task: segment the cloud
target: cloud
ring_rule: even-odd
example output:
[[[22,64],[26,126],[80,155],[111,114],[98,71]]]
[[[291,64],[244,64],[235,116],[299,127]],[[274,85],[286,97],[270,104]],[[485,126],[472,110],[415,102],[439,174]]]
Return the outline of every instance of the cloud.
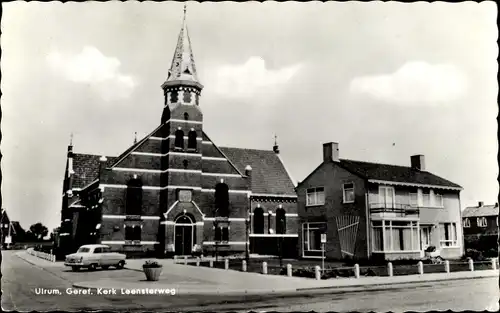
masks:
[[[47,61],[53,70],[72,82],[86,84],[90,86],[99,93],[104,100],[109,101],[126,98],[130,96],[137,84],[135,80],[132,76],[121,73],[119,68],[121,64],[117,58],[104,56],[97,48],[91,46],[87,46],[82,49],[82,52],[76,55],[68,55],[55,51],[51,52],[47,57]]]
[[[352,80],[350,86],[350,91],[355,94],[365,94],[377,99],[393,103],[404,104],[433,104],[449,102],[461,98],[467,91],[467,81],[465,75],[455,66],[448,64],[438,64],[432,65],[425,62],[416,61],[406,63],[395,72],[391,74],[357,77]]]
[[[278,86],[286,84],[298,71],[302,66],[299,64],[275,70],[270,70],[266,69],[265,60],[260,57],[250,57],[244,64],[238,65],[226,65],[221,67],[216,70],[214,85],[215,90],[217,93],[232,97],[245,97],[264,92],[275,91]]]

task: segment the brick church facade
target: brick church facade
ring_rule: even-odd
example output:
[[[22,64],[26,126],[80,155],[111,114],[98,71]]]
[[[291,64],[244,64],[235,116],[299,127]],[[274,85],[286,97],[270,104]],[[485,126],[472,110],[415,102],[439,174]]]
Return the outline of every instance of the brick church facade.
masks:
[[[168,76],[162,87],[165,99],[160,125],[117,157],[75,153],[71,142],[68,149],[63,191],[59,253],[64,254],[72,252],[82,244],[93,243],[108,244],[113,250],[123,252],[129,255],[190,255],[195,252],[229,254],[255,253],[294,256],[298,251],[297,199],[293,180],[283,164],[276,143],[272,150],[262,150],[221,147],[217,146],[203,130],[203,114],[200,102],[203,86],[198,79],[186,23],[185,16]]]

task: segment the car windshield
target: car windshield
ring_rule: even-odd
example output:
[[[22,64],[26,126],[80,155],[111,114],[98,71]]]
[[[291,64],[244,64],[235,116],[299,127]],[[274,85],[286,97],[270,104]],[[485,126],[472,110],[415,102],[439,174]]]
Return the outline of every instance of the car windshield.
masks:
[[[104,247],[103,246],[102,251],[103,253],[107,253],[111,252],[110,248]]]
[[[86,253],[90,251],[91,250],[87,247],[83,247],[79,248],[77,252],[80,253]]]

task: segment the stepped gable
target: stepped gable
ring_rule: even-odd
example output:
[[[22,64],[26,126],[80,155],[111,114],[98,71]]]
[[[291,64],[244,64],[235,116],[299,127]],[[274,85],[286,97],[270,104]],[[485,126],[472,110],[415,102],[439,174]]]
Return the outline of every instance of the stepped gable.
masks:
[[[277,154],[271,150],[262,150],[226,147],[220,147],[221,151],[232,161],[239,170],[244,172],[246,166],[249,165],[252,167],[252,193],[261,194],[286,195],[291,196],[296,196],[294,185],[283,164]]]
[[[78,153],[72,153],[73,163],[73,172],[74,170],[72,188],[82,188],[88,185],[98,177],[99,173],[99,166],[101,155],[82,154]],[[117,158],[108,156],[107,157],[106,167],[109,167]]]

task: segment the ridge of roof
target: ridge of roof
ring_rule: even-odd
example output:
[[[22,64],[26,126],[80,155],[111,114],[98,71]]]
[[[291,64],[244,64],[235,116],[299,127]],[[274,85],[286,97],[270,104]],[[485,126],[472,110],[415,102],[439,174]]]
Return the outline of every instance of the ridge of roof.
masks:
[[[476,206],[472,207],[466,207],[462,212],[462,217],[473,217],[490,216],[494,216],[499,214],[499,207],[495,205],[484,205],[480,207]]]

